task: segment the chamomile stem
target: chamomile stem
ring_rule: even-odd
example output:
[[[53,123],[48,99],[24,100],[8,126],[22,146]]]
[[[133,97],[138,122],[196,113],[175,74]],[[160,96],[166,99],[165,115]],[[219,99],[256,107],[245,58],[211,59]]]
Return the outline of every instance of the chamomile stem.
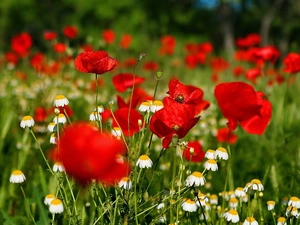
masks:
[[[28,201],[26,197],[26,195],[22,186],[20,185],[21,190],[24,197],[25,203],[25,205],[26,211],[28,215],[31,219],[34,224],[36,224],[36,223],[30,209],[30,207],[28,203]]]

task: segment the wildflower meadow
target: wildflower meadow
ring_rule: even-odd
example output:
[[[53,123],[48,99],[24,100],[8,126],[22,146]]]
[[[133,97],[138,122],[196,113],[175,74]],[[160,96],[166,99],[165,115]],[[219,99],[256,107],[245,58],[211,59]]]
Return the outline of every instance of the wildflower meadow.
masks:
[[[230,58],[221,53],[215,52],[213,44],[209,41],[190,42],[172,35],[164,35],[151,43],[151,48],[144,48],[143,44],[138,51],[131,49],[135,36],[116,32],[110,29],[99,30],[99,36],[82,41],[76,39],[80,30],[71,24],[62,30],[45,31],[40,36],[47,48],[39,49],[29,32],[22,32],[11,37],[10,50],[1,56],[0,97],[0,165],[1,169],[0,194],[0,223],[5,225],[46,224],[58,225],[73,224],[95,225],[100,224],[179,224],[200,225],[251,224],[294,225],[299,224],[300,211],[300,112],[299,84],[300,54],[294,51],[283,55],[276,46],[262,45],[260,35],[253,33],[237,38],[234,55]]]

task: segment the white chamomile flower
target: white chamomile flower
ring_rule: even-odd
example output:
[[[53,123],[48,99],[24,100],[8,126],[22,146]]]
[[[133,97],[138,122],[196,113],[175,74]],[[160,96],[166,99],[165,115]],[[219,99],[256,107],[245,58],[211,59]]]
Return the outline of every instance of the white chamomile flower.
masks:
[[[101,121],[102,117],[99,113],[94,111],[94,112],[91,113],[89,117],[89,120],[92,121]]]
[[[61,200],[56,198],[54,199],[50,202],[50,206],[49,209],[50,213],[54,214],[58,214],[63,212],[64,210],[63,204]]]
[[[300,208],[300,199],[298,197],[294,196],[290,198],[288,202],[288,206],[294,206],[292,207]]]
[[[213,159],[208,159],[205,163],[204,165],[205,169],[209,170],[216,171],[218,170],[218,166],[216,161]]]
[[[258,223],[255,219],[254,217],[247,217],[243,223],[243,225],[258,225]]]
[[[268,211],[270,211],[274,209],[275,207],[275,201],[267,201],[267,205]]]
[[[29,127],[29,128],[34,126],[35,123],[33,118],[32,117],[27,115],[28,116],[24,116],[21,121],[20,124],[20,125],[22,128]]]
[[[163,108],[164,107],[163,102],[158,100],[154,100],[151,105],[150,107],[150,111],[153,113],[154,113],[159,110]]]
[[[236,223],[239,222],[239,216],[237,211],[233,209],[230,209],[229,211],[224,214],[224,217],[227,221],[228,222]]]
[[[130,179],[131,178],[125,177],[124,177],[119,181],[118,185],[120,188],[127,189],[131,189],[132,185],[132,183]]]
[[[185,186],[190,187],[194,186],[197,187],[201,185],[202,186],[204,185],[206,181],[202,173],[195,171],[197,172],[193,172],[191,175],[190,174],[187,178],[185,182]]]
[[[64,172],[65,170],[64,166],[61,164],[63,163],[57,162],[53,165],[53,172]]]
[[[141,155],[138,160],[137,159],[136,166],[138,166],[140,168],[151,168],[153,163],[152,162],[150,158],[146,155]]]
[[[122,136],[122,132],[121,128],[117,127],[113,127],[112,130],[112,135],[116,137],[121,137]]]
[[[26,178],[22,171],[20,170],[14,170],[11,175],[10,178],[10,182],[13,183],[23,183],[26,179]]]
[[[57,95],[55,98],[54,102],[54,106],[57,107],[64,107],[64,106],[69,104],[69,102],[67,98],[63,95]]]
[[[206,152],[205,157],[205,158],[210,159],[215,159],[215,150],[210,149]]]
[[[226,149],[222,147],[220,147],[215,151],[215,155],[217,159],[228,160],[228,153]]]
[[[45,197],[44,202],[44,204],[49,205],[50,205],[51,201],[55,199],[55,195],[53,194],[49,194]]]
[[[184,211],[191,212],[196,212],[197,210],[197,206],[195,202],[196,201],[194,201],[190,199],[186,199],[182,204],[182,207]]]
[[[48,124],[47,129],[49,132],[55,132],[55,128],[56,124],[52,122]]]
[[[66,116],[62,113],[61,112],[58,116],[55,116],[54,120],[53,118],[53,122],[56,124],[58,123],[65,124],[67,121]]]

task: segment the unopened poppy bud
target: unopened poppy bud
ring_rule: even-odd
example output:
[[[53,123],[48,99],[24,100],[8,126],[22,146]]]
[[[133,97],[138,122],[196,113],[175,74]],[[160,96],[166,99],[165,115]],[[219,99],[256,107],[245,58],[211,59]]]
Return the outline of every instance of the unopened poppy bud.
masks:
[[[143,123],[141,119],[138,119],[138,126],[141,127]]]
[[[194,153],[194,148],[192,146],[189,150],[190,154],[193,155]]]
[[[147,55],[145,53],[141,53],[139,57],[139,61],[140,61]]]
[[[180,170],[185,170],[185,165],[181,164],[180,165]]]
[[[158,70],[157,69],[156,74],[157,79],[161,79],[161,78],[163,75],[163,71],[162,70]]]
[[[60,109],[59,108],[55,108],[54,111],[54,112],[57,117],[60,113]]]
[[[108,107],[111,108],[112,108],[113,104],[114,106],[114,101],[112,100],[108,102]]]

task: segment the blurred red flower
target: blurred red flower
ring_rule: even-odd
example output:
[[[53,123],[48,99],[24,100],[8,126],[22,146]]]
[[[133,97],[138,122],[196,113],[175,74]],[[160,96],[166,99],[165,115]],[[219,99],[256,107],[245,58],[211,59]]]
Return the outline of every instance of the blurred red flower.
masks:
[[[63,28],[63,32],[64,36],[70,39],[75,39],[77,37],[78,33],[78,28],[76,26],[70,25],[71,26],[66,26]]]
[[[67,49],[66,44],[62,43],[55,43],[53,46],[53,50],[58,53],[64,53],[66,50]]]
[[[254,46],[258,46],[261,42],[261,37],[260,35],[255,33],[250,33],[252,34],[248,34],[246,37],[242,38],[238,38],[236,41],[236,45],[240,48],[249,48]]]
[[[290,53],[284,58],[283,62],[285,67],[283,70],[285,72],[293,74],[298,73],[300,70],[300,54],[296,53]]]
[[[269,61],[274,64],[275,64],[278,59],[279,58],[281,54],[279,50],[276,47],[272,46],[267,46],[260,48],[256,50],[255,57],[264,61]]]
[[[9,63],[14,64],[12,65],[17,65],[19,61],[20,58],[19,57],[15,52],[9,51],[10,52],[6,52],[5,55],[5,60]]]
[[[105,29],[104,31],[103,29],[102,36],[106,44],[112,44],[115,40],[115,33],[114,31],[109,29]]]
[[[198,51],[203,53],[208,54],[212,52],[213,50],[213,45],[209,42],[205,42],[198,45]]]
[[[76,58],[74,62],[75,68],[81,72],[90,73],[101,74],[105,73],[114,69],[117,64],[117,61],[109,56],[107,52],[106,52],[102,50],[98,51],[92,51],[80,53]]]
[[[49,41],[51,41],[57,38],[57,33],[52,31],[45,31],[43,34],[43,36],[44,40]]]
[[[190,54],[186,56],[185,59],[185,66],[189,69],[193,69],[197,67],[198,63],[197,55],[195,54]]]
[[[121,39],[120,44],[121,47],[125,49],[129,48],[131,44],[132,40],[132,36],[129,34],[124,34]]]
[[[214,93],[217,100],[219,106],[224,116],[224,117],[228,119],[228,126],[231,131],[234,131],[239,123],[245,131],[251,134],[263,134],[269,123],[272,115],[272,107],[271,103],[267,100],[265,95],[261,92],[255,92],[254,88],[250,85],[246,83],[242,82],[231,82],[227,83],[222,83],[216,86]]]
[[[226,143],[233,144],[237,141],[238,137],[238,136],[233,133],[228,127],[224,127],[226,128],[222,128],[218,129],[216,137],[217,141],[221,143]],[[229,137],[229,141],[228,139]]]
[[[42,53],[39,52],[35,54],[31,57],[30,62],[30,64],[35,70],[40,71],[41,71],[42,68],[45,62],[46,57],[44,57],[46,56]]]
[[[214,72],[220,72],[226,70],[229,66],[229,64],[224,58],[220,57],[215,57],[211,59],[210,64],[211,67]]]
[[[163,138],[162,144],[163,148],[168,148],[172,140],[173,136],[177,134],[178,138],[182,138],[188,133],[191,128],[195,126],[198,121],[199,121],[200,117],[195,117],[194,110],[185,106],[184,104],[171,104],[155,112],[151,118],[149,126],[150,130],[160,138]]]
[[[142,120],[143,119],[140,113],[135,109],[131,108],[132,109],[126,108],[119,108],[121,109],[117,109],[114,113],[115,119],[113,119],[113,121],[112,126],[115,127],[120,127],[122,131],[125,136],[132,136],[140,130],[140,126],[138,124],[138,120]],[[128,114],[129,116],[129,122],[128,119]],[[130,112],[130,116],[129,114]]]
[[[246,78],[251,81],[255,84],[256,84],[256,79],[262,75],[261,69],[259,68],[251,68],[247,70],[245,74]]]
[[[45,122],[48,114],[46,109],[43,107],[36,107],[34,111],[34,121],[39,122]]]
[[[183,152],[183,158],[189,161],[194,162],[202,162],[205,156],[205,152],[203,150],[201,143],[198,141],[190,141],[192,142],[188,142],[187,146],[188,146]],[[191,148],[193,148],[193,152],[190,151]]]
[[[121,92],[125,92],[128,88],[129,89],[133,87],[133,85],[137,85],[143,82],[144,82],[145,78],[140,77],[136,75],[135,74],[135,79],[134,76],[132,73],[122,73],[115,75],[112,79],[112,81],[117,91]]]
[[[174,36],[169,35],[165,35],[163,36],[162,36],[160,40],[161,44],[161,46],[159,50],[159,53],[162,55],[173,55],[174,53],[175,46],[176,44],[176,40]]]
[[[158,63],[154,61],[148,61],[144,63],[143,68],[144,70],[149,71],[157,71],[159,67]]]
[[[32,45],[32,39],[29,33],[24,32],[20,34],[13,37],[11,41],[11,46],[12,50],[16,53],[21,57],[25,57],[30,54],[29,53]]]
[[[244,72],[244,68],[240,66],[238,66],[234,68],[233,71],[234,76],[238,77],[242,75]]]
[[[130,169],[128,163],[122,163],[117,161],[117,154],[124,154],[126,150],[122,141],[111,136],[111,134],[101,132],[91,125],[83,123],[78,123],[70,126],[66,127],[58,142],[58,148],[53,154],[55,159],[63,164],[68,174],[76,179],[80,183],[84,185],[94,179],[107,184],[114,184],[120,180],[123,177],[128,175]]]

